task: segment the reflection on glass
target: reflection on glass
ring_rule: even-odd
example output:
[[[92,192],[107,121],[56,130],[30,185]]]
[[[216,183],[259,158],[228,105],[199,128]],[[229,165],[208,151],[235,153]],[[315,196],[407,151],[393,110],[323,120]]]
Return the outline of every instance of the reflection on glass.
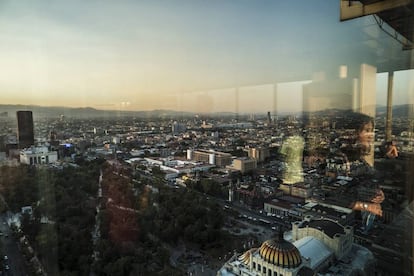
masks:
[[[413,116],[412,23],[412,1],[306,1],[291,3],[284,1],[164,1],[80,2],[35,3],[24,1],[2,1],[0,8],[0,254],[0,270],[3,275],[397,275],[412,275],[413,158],[414,150]]]

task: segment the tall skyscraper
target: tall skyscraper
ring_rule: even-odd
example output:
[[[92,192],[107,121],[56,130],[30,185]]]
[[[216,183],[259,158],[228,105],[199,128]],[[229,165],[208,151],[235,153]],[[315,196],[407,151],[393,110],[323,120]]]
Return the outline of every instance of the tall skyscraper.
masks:
[[[31,146],[34,145],[34,128],[32,111],[17,111],[18,131],[18,144],[20,149],[26,148]]]

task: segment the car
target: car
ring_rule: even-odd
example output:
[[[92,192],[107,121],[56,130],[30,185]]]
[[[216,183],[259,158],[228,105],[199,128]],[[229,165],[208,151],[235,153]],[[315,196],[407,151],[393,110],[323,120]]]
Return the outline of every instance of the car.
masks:
[[[4,267],[5,270],[10,270],[9,264],[8,266],[7,263]]]
[[[8,260],[8,256],[6,254],[4,257],[4,260]]]

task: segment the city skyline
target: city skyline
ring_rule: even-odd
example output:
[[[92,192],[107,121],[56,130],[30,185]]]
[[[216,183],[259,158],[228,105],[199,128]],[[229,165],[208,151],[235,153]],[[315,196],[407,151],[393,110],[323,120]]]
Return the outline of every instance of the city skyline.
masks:
[[[325,70],[330,78],[336,75],[331,73],[343,64],[355,69],[362,62],[377,62],[393,48],[367,47],[369,41],[385,41],[389,44],[398,44],[380,31],[371,18],[363,18],[350,22],[339,23],[339,5],[333,1],[317,1],[292,4],[260,1],[213,1],[209,2],[176,0],[178,1],[123,1],[121,5],[108,1],[35,3],[27,1],[5,1],[0,4],[0,57],[2,61],[0,68],[0,104],[12,104],[79,107],[90,107],[107,110],[139,110],[170,109],[183,111],[220,112],[255,112],[278,109],[282,112],[295,112],[301,109],[301,85],[312,78],[312,74]],[[414,72],[408,71],[395,73],[394,104],[412,103]],[[377,75],[377,96],[379,104],[385,104],[386,86],[386,72]],[[276,105],[274,95],[276,89],[278,94]],[[400,50],[397,54],[407,55]],[[373,52],[374,59],[360,57],[371,57]],[[235,90],[239,93],[236,101]]]
[[[413,135],[407,135],[406,127],[409,119],[396,119],[394,136],[402,159],[389,160],[383,157],[380,150],[384,139],[385,120],[378,120],[378,131],[375,136],[375,168],[378,172],[372,181],[371,169],[358,159],[351,161],[340,157],[353,155],[345,147],[355,145],[350,139],[350,128],[359,128],[359,119],[346,112],[341,113],[326,112],[312,115],[313,126],[304,135],[305,148],[300,148],[296,135],[292,136],[292,124],[301,129],[303,118],[294,119],[290,116],[278,119],[277,127],[266,127],[261,123],[235,123],[234,116],[211,117],[206,126],[202,117],[185,117],[177,125],[168,117],[146,120],[138,117],[72,118],[47,116],[34,124],[37,144],[25,150],[18,150],[16,138],[11,133],[16,120],[3,120],[1,127],[0,162],[13,165],[2,165],[1,184],[14,192],[4,193],[16,213],[23,206],[32,206],[32,212],[40,218],[32,221],[41,225],[43,206],[50,206],[58,215],[48,217],[53,223],[50,233],[41,230],[40,234],[56,233],[58,241],[69,246],[60,246],[57,253],[48,250],[66,264],[78,256],[90,256],[95,250],[102,256],[124,245],[122,238],[147,251],[133,251],[136,256],[154,256],[145,260],[145,267],[163,260],[157,271],[166,271],[165,267],[179,271],[194,271],[196,262],[200,270],[210,267],[206,275],[216,275],[216,270],[247,250],[267,244],[274,236],[276,229],[281,229],[291,242],[300,238],[322,238],[326,235],[339,237],[346,228],[353,236],[348,236],[355,244],[349,257],[361,262],[361,255],[378,260],[371,268],[385,274],[400,274],[411,269],[410,245],[402,238],[411,236],[412,206],[407,208],[407,197],[413,195],[400,184],[409,181],[401,171],[411,172],[404,164],[413,153]],[[365,225],[355,209],[351,211],[351,204],[357,197],[361,187],[371,187],[363,190],[367,194],[375,183],[389,183],[384,188],[385,198],[382,217],[377,217],[368,235],[361,227]],[[164,256],[172,256],[190,243],[208,247],[216,243],[214,250],[221,258],[206,251],[191,250],[203,258],[192,259],[183,257],[179,267],[153,250],[159,246],[140,242],[147,237],[159,237],[163,244],[169,244],[171,249],[163,252]],[[76,264],[69,268],[76,275],[80,271],[107,271],[112,275],[122,275],[127,271],[138,274],[132,266],[122,266],[120,274],[112,271],[108,265],[100,265],[100,259],[87,258],[88,262],[82,267]],[[369,267],[363,268],[324,257],[327,267],[337,267],[367,271]],[[83,246],[70,247],[73,242],[66,233],[82,233],[81,228],[86,233],[98,233],[80,240]],[[56,276],[62,270],[57,261],[49,263],[39,259],[45,271]],[[215,223],[198,212],[197,205],[210,209],[207,204],[213,204],[213,217],[224,218]],[[318,222],[323,218],[337,224],[338,236],[329,231],[322,231]],[[22,254],[7,252],[12,272],[25,266],[16,264],[16,258],[33,258]],[[296,245],[303,261],[318,255],[318,246],[303,251],[300,243]],[[297,174],[304,177],[298,182],[286,181],[285,172],[294,167]],[[122,251],[111,260],[101,262],[116,263],[126,255]],[[59,200],[39,200],[39,194],[59,197]],[[169,229],[178,229],[175,235],[182,241],[177,246]],[[333,251],[332,244],[326,243],[325,257]],[[295,165],[297,154],[303,151],[303,161]],[[101,220],[94,216],[96,210],[108,216]],[[398,173],[393,173],[390,161],[399,166]],[[97,247],[101,241],[114,245],[110,247]],[[77,222],[88,218],[90,222],[87,227]],[[37,245],[33,235],[26,238],[32,244]],[[50,182],[58,193],[48,192]],[[62,227],[78,231],[53,231]],[[266,269],[277,270],[272,264],[266,263]],[[308,227],[314,232],[297,232]],[[364,254],[359,254],[361,246],[367,247]],[[320,269],[307,262],[303,263],[313,269]],[[149,204],[133,204],[144,199]],[[4,225],[1,233],[11,233]],[[106,227],[105,221],[111,221],[112,228]],[[229,240],[238,241],[229,245],[224,242]],[[87,172],[94,172],[90,179]],[[18,155],[21,161],[13,161]],[[29,185],[27,175],[32,177]],[[347,250],[335,253],[346,254]],[[156,225],[154,221],[165,223]]]

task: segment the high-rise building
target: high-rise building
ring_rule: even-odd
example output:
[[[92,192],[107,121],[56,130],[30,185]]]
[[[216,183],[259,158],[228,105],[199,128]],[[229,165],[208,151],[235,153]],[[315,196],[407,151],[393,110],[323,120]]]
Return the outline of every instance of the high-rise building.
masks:
[[[269,126],[272,125],[272,121],[270,112],[267,112],[267,122]]]
[[[20,149],[27,148],[33,145],[34,145],[34,128],[32,111],[17,111],[18,131],[18,144]]]

